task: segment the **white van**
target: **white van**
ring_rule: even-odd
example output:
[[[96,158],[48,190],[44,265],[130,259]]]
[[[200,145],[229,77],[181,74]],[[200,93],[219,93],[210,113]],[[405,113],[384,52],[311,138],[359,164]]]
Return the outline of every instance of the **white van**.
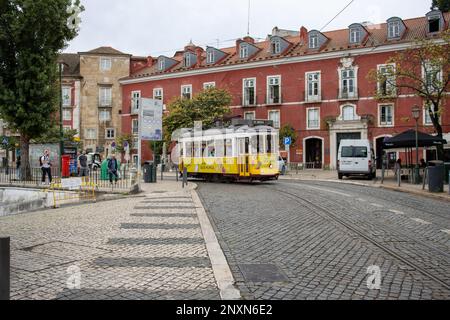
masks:
[[[340,180],[345,176],[365,176],[369,179],[373,179],[376,178],[376,171],[375,154],[369,140],[342,140],[338,152],[338,176]]]

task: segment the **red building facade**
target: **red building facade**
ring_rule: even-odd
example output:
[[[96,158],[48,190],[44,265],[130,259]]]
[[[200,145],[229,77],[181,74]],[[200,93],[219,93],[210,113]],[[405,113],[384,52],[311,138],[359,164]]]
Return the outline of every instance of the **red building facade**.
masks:
[[[275,29],[265,42],[256,42],[249,37],[238,40],[235,47],[222,49],[207,47],[206,50],[191,43],[173,57],[139,58],[132,59],[132,73],[130,77],[121,80],[123,90],[122,131],[126,133],[137,133],[137,102],[139,97],[160,98],[166,104],[175,97],[183,96],[189,98],[205,88],[212,86],[229,90],[233,97],[232,108],[233,114],[249,119],[272,119],[277,127],[289,124],[297,131],[298,137],[296,144],[289,149],[290,162],[305,163],[308,168],[336,167],[338,146],[341,139],[350,138],[368,139],[373,142],[377,155],[381,155],[381,145],[385,137],[395,135],[415,126],[415,122],[411,115],[411,108],[415,105],[425,106],[423,99],[405,91],[392,93],[388,83],[379,83],[367,78],[371,69],[381,72],[390,66],[385,62],[395,54],[410,47],[416,38],[439,38],[439,34],[446,29],[449,16],[433,10],[424,17],[406,20],[395,17],[380,25],[353,24],[347,29],[322,33],[315,30],[308,31],[303,27],[297,32]],[[420,131],[434,133],[434,129],[426,113],[422,111],[422,117],[419,121]],[[450,116],[445,109],[441,116],[444,133],[450,133]],[[147,144],[143,144],[143,160],[150,159],[151,154]],[[388,93],[389,99],[377,99],[380,92]]]

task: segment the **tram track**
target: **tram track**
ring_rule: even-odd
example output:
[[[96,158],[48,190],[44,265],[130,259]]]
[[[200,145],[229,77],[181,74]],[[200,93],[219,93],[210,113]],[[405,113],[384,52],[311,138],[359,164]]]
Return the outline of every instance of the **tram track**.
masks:
[[[409,259],[396,252],[385,245],[369,236],[363,231],[337,215],[330,210],[322,207],[311,201],[303,198],[298,195],[288,190],[276,188],[272,186],[264,186],[264,188],[268,188],[280,194],[280,196],[287,198],[303,205],[306,205],[312,209],[314,209],[326,219],[331,220],[349,230],[378,248],[393,257],[430,279],[441,285],[445,288],[450,291],[450,285],[423,267],[415,263]],[[441,252],[441,250],[428,245],[424,245],[432,249]],[[417,240],[411,239],[416,242],[419,243]],[[425,244],[421,243],[419,244],[423,245]]]
[[[393,199],[389,199],[389,201],[395,204],[402,206],[431,215],[432,216],[439,217],[447,221],[450,217],[450,215],[444,215],[439,213],[433,212],[423,208],[418,208],[410,204],[403,202],[405,201],[400,201]],[[339,186],[343,186],[337,182],[329,182],[331,183],[340,191],[349,191],[348,189],[342,188]],[[370,194],[370,197],[384,201],[386,201],[386,199],[376,195]],[[358,191],[359,190],[352,190],[352,192],[357,192],[363,196],[368,196],[368,195]],[[322,184],[321,184],[314,183],[310,185],[318,186],[322,186]],[[282,181],[289,183],[294,184],[296,183],[286,181]],[[370,186],[363,186],[367,188],[373,188]],[[301,181],[307,183],[313,181]],[[356,185],[346,184],[352,186],[358,186]],[[357,185],[360,187],[362,186]]]

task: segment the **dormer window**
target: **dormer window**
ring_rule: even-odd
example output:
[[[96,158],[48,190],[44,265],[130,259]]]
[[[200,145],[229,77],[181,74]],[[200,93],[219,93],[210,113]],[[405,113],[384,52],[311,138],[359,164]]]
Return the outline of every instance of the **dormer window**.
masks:
[[[353,44],[359,44],[361,41],[361,34],[362,36],[361,29],[359,28],[351,28],[350,31],[350,43]]]
[[[429,33],[433,33],[441,31],[440,30],[440,16],[436,15],[437,16],[430,16],[428,22],[429,29]]]
[[[318,48],[319,40],[318,34],[311,34],[309,37],[309,47],[310,49],[314,49]]]
[[[209,64],[213,64],[215,61],[215,57],[214,52],[215,51],[211,50],[207,52],[207,63]]]
[[[161,58],[158,63],[158,67],[159,71],[164,71],[165,69],[165,59]]]
[[[399,38],[400,36],[400,21],[396,20],[398,21],[395,21],[388,23],[388,38]]]
[[[443,29],[444,23],[444,18],[441,11],[437,10],[432,10],[434,11],[429,12],[426,16],[428,20],[428,33],[435,33],[439,32]]]
[[[248,50],[248,45],[246,44],[241,44],[240,47],[240,57],[241,59],[248,58],[249,48]]]
[[[271,45],[271,50],[272,54],[280,54],[281,52],[281,43],[279,39],[275,40],[274,40]]]
[[[186,53],[184,56],[184,67],[188,67],[187,68],[191,66],[191,58],[190,53]]]

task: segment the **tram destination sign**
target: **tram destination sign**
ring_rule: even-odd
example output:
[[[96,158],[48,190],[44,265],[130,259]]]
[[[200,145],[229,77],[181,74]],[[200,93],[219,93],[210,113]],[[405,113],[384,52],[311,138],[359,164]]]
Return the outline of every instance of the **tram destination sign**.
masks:
[[[162,141],[162,128],[163,106],[162,101],[154,99],[141,98],[141,103],[139,125],[140,139],[146,141]]]

